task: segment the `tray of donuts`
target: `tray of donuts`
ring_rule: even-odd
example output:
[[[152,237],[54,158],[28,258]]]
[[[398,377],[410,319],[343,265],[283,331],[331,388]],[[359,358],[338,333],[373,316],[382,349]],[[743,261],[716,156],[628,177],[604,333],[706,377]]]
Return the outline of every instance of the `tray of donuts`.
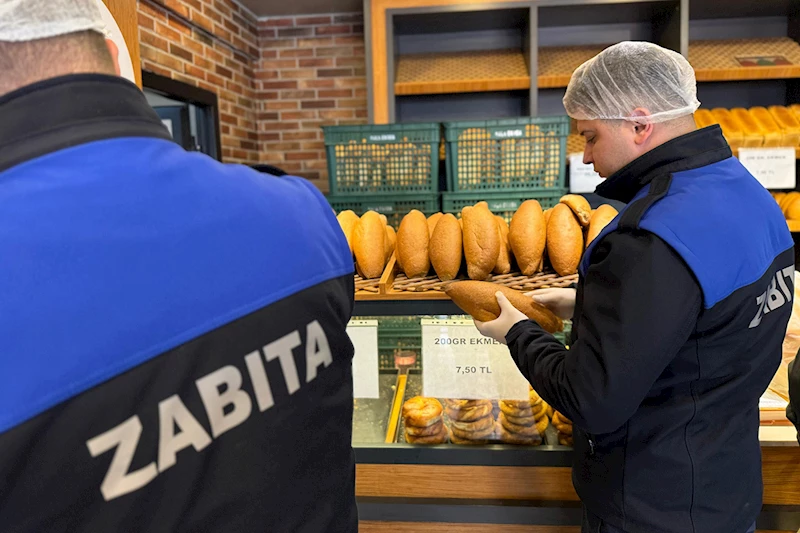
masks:
[[[426,218],[420,211],[413,210],[402,219],[396,237],[395,263],[387,266],[393,269],[390,289],[393,293],[443,291],[450,281],[460,279],[488,281],[520,290],[567,286],[576,281],[579,262],[587,246],[618,213],[611,205],[603,205],[594,210],[582,195],[569,194],[560,198],[554,207],[545,210],[536,198],[523,201],[510,218],[510,224],[502,217],[492,212],[487,201],[463,207],[458,215],[437,213]]]
[[[527,400],[439,399],[416,396],[404,402],[398,441],[419,445],[436,445],[450,443],[460,445],[506,444],[536,446],[547,442],[545,438],[554,410],[531,388]]]

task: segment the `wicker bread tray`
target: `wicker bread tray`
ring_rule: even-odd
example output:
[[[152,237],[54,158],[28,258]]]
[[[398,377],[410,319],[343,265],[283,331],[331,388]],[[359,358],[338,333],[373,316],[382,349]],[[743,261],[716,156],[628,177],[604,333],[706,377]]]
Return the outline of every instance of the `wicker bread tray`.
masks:
[[[530,291],[535,289],[565,287],[577,282],[578,274],[562,277],[553,272],[545,272],[532,276],[524,276],[520,272],[508,274],[491,276],[487,281],[522,291]],[[397,273],[392,288],[392,293],[438,291],[444,293],[444,287],[448,282],[444,282],[435,276],[428,276],[424,278],[409,279],[402,273]]]
[[[357,274],[354,275],[355,285],[355,289],[356,293],[362,292],[378,294],[380,292],[379,288],[380,284],[380,278],[370,279],[363,279]]]

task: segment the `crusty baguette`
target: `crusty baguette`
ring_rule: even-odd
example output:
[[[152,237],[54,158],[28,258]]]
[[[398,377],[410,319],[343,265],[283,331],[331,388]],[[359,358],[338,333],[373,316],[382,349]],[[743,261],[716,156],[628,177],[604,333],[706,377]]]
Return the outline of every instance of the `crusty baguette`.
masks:
[[[591,207],[588,201],[583,196],[575,194],[569,194],[561,197],[559,202],[568,206],[573,212],[581,225],[582,226],[588,226],[591,216]]]
[[[395,251],[396,247],[396,232],[392,226],[387,225],[385,228],[386,230],[386,240],[385,244],[386,254],[386,261],[388,262],[392,255]]]
[[[385,251],[386,227],[377,213],[373,211],[367,211],[356,224],[353,231],[353,246],[359,273],[365,279],[379,278],[382,274],[385,266]]]
[[[593,214],[588,228],[588,232],[586,236],[586,249],[589,245],[612,220],[617,216],[618,212],[615,208],[607,204],[602,204]]]
[[[428,217],[427,222],[428,227],[429,231],[429,236],[432,236],[436,225],[443,215],[441,212],[438,212]]]
[[[397,254],[401,259],[402,268],[408,278],[425,277],[430,269],[429,250],[429,242],[430,238],[428,230],[427,219],[423,213],[415,209],[408,213],[402,220],[397,233]]]
[[[489,282],[473,281],[457,281],[446,284],[445,292],[457,306],[477,320],[483,322],[496,319],[500,314],[500,308],[496,298],[496,292],[501,291],[515,307],[529,318],[535,321],[547,331],[554,333],[563,329],[563,322],[549,310],[537,303],[531,298],[516,290]]]
[[[544,214],[538,201],[534,200],[526,200],[517,210],[511,220],[509,236],[510,245],[519,267],[522,273],[527,276],[531,276],[537,272],[541,264],[546,242],[546,228]],[[564,206],[568,211],[569,209],[565,204]]]
[[[576,273],[584,249],[582,229],[571,209],[564,204],[559,204],[554,207],[547,226],[547,249],[550,262],[557,273],[561,276],[571,275]]]
[[[352,240],[353,234],[353,229],[360,218],[351,210],[345,210],[337,215],[337,219],[349,245],[351,253],[353,252],[353,244]]]
[[[495,216],[498,228],[500,241],[500,250],[498,256],[497,262],[493,271],[495,274],[507,274],[511,272],[511,259],[512,259],[509,241],[509,227],[504,218],[500,216]]]
[[[461,266],[462,258],[462,231],[458,220],[451,214],[446,214],[441,217],[437,224],[430,241],[430,261],[438,277],[444,281],[455,279]]]
[[[463,240],[464,254],[467,265],[468,277],[475,280],[484,280],[490,275],[496,264],[500,249],[500,240],[496,220],[488,208],[483,205],[477,205],[470,208],[469,207],[462,209],[463,225]]]

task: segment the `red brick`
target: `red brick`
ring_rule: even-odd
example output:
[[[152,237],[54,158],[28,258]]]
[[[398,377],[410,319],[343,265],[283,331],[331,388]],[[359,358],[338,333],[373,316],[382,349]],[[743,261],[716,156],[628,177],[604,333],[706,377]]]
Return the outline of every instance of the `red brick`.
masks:
[[[279,71],[275,70],[267,70],[261,71],[256,72],[255,77],[256,80],[271,80],[278,79],[279,75]]]
[[[335,85],[335,80],[331,79],[323,80],[318,80],[301,80],[299,83],[299,88],[303,89],[326,88],[333,88]]]
[[[325,110],[319,111],[319,117],[323,119],[334,119],[349,118],[353,118],[354,116],[353,110],[348,109],[346,110],[341,110],[337,109],[335,110]]]
[[[228,30],[233,34],[239,35],[240,33],[240,27],[236,24],[232,22],[227,19],[226,18],[223,22],[224,27]]]
[[[289,100],[295,100],[311,99],[315,98],[315,91],[305,91],[299,90],[297,91],[281,91],[280,95],[280,99]]]
[[[326,47],[324,48],[317,48],[315,51],[315,55],[318,57],[348,57],[352,56],[353,48],[351,47]]]
[[[335,63],[334,58],[314,58],[312,59],[299,59],[299,67],[333,67]]]
[[[183,0],[184,2],[189,4],[190,6],[199,11],[203,10],[202,9],[202,6],[199,0]]]
[[[296,37],[307,37],[312,36],[314,32],[313,28],[283,28],[277,30],[277,35],[279,38]]]
[[[353,47],[353,56],[356,57],[364,57],[365,55],[365,47],[363,46],[357,46]]]
[[[263,89],[267,90],[280,89],[297,89],[297,81],[273,81],[271,82],[264,82],[261,84]]]
[[[166,53],[160,51],[156,51],[156,59],[157,63],[165,67],[173,70],[179,72],[183,72],[183,63],[178,59]]]
[[[286,132],[282,133],[282,139],[288,141],[292,140],[292,141],[315,140],[319,138],[317,131],[299,131],[295,132]]]
[[[346,44],[355,45],[364,45],[364,36],[347,36],[343,37],[335,37],[335,45],[348,45]]]
[[[259,26],[268,27],[290,27],[294,25],[294,18],[269,18],[267,19],[259,20],[258,23]]]
[[[352,97],[352,90],[348,89],[340,89],[336,90],[321,90],[318,92],[318,96],[320,99],[325,98],[348,98]]]
[[[184,69],[187,74],[205,81],[206,72],[201,69],[195,66],[190,64],[184,65]]]
[[[206,70],[212,70],[215,64],[207,59],[198,57],[195,55],[194,63],[196,67],[197,66]]]
[[[365,59],[357,57],[336,57],[335,62],[337,67],[357,67],[364,68],[365,64]]]
[[[286,160],[292,160],[296,161],[298,160],[302,160],[317,159],[317,152],[289,152],[285,154]]]
[[[363,23],[364,17],[363,13],[359,12],[354,13],[335,15],[333,21],[335,23]]]
[[[280,57],[282,58],[309,57],[314,55],[314,50],[310,48],[302,49],[304,48],[298,48],[294,49],[280,49]]]
[[[209,32],[213,32],[214,26],[212,20],[197,11],[191,10],[191,21],[195,23],[201,27]]]
[[[273,39],[277,36],[276,29],[272,28],[265,29],[259,29],[258,33],[258,37],[260,40],[267,39]]]
[[[306,25],[304,26],[312,25],[331,24],[332,20],[330,16],[314,16],[310,17],[295,17],[295,23],[297,26]]]
[[[184,3],[179,0],[162,0],[162,2],[166,7],[175,12],[186,18],[190,17],[189,16],[189,9]]]
[[[204,4],[202,8],[203,14],[204,14],[216,22],[220,24],[222,23],[222,16],[214,9],[212,5]]]
[[[211,48],[207,48],[206,53],[206,57],[212,61],[216,63],[224,63],[224,56],[215,49]]]
[[[291,48],[297,46],[296,39],[263,39],[262,42],[262,47],[267,49],[276,48]]]
[[[224,113],[220,113],[220,119],[221,123],[231,124],[234,125],[238,124],[238,120],[235,116]]]
[[[205,45],[210,48],[213,48],[214,44],[214,40],[205,33],[197,29],[193,29],[192,38]]]
[[[317,118],[317,111],[285,111],[280,114],[280,120],[299,120],[312,119]]]
[[[214,25],[214,34],[218,37],[226,41],[230,42],[232,37],[231,33],[224,29],[219,25]]]
[[[264,133],[260,135],[260,138],[265,141],[280,140],[280,133]]]
[[[214,7],[223,15],[227,17],[231,17],[232,13],[231,9],[227,6],[225,2],[221,0],[214,0],[213,3]]]
[[[167,17],[166,11],[162,9],[152,7],[151,5],[144,2],[137,2],[137,7],[139,11],[157,20],[166,21]]]
[[[308,39],[297,39],[297,47],[304,48],[316,48],[328,46],[333,46],[334,42],[333,38],[310,38]]]
[[[353,94],[354,97],[359,97],[364,98],[367,96],[367,92],[366,88],[360,88],[358,89],[354,89]]]
[[[240,144],[243,149],[252,150],[257,150],[258,148],[257,143],[250,141],[242,140],[241,139]]]
[[[317,109],[332,108],[336,107],[336,102],[332,100],[312,100],[310,101],[305,101],[301,102],[301,109]]]
[[[366,87],[366,79],[362,77],[363,78],[338,78],[334,79],[334,83],[336,87],[341,88],[357,88]]]
[[[214,49],[218,52],[224,57],[229,57],[227,58],[233,57],[233,52],[227,44],[219,41],[215,41],[213,45]]]
[[[226,58],[224,62],[224,66],[230,69],[234,72],[241,72],[243,69],[243,63],[236,54],[233,58]]]
[[[215,68],[216,73],[222,76],[230,79],[234,76],[233,75],[232,71],[218,64]]]
[[[299,102],[293,101],[277,101],[275,102],[266,102],[265,108],[269,110],[278,110],[299,109]]]
[[[283,79],[309,79],[316,78],[317,75],[315,69],[289,69],[285,70],[280,70],[280,77]]]
[[[352,69],[346,68],[341,68],[337,69],[322,69],[318,70],[318,77],[334,77],[338,78],[340,77],[351,76],[353,73]]]
[[[181,34],[177,31],[173,29],[166,24],[158,22],[156,24],[156,33],[171,42],[181,42]]]
[[[205,48],[202,44],[195,41],[188,36],[184,36],[181,43],[183,47],[187,49],[196,55],[204,55],[205,51]]]
[[[260,67],[262,70],[275,69],[289,69],[297,67],[297,60],[293,59],[285,59],[281,60],[269,60],[260,62]]]
[[[151,72],[167,77],[171,77],[172,73],[168,70],[148,61],[144,61],[142,65],[143,70]]]
[[[355,116],[358,118],[364,118],[364,119],[368,118],[368,110],[366,109],[358,109],[356,110],[355,111]]]
[[[301,124],[303,130],[317,130],[322,126],[330,123],[330,121],[319,120],[317,121],[303,121]]]
[[[173,43],[170,43],[169,47],[172,54],[190,62],[194,61],[193,60],[193,54],[187,50],[178,46]]]
[[[225,80],[222,78],[216,75],[209,72],[206,76],[207,81],[217,86],[218,87],[224,87]]]
[[[352,100],[338,100],[339,107],[348,108],[365,108],[367,105],[366,99],[354,99]]]
[[[362,35],[363,35],[364,31],[364,27],[363,24],[357,24],[352,26],[352,30],[353,34]]]
[[[279,98],[279,94],[276,90],[271,92],[264,92],[260,93],[260,98],[266,100],[272,100],[277,99]]]
[[[322,26],[315,28],[315,35],[346,35],[351,33],[351,26],[347,25],[341,25],[335,26]]]
[[[311,162],[306,163],[306,167],[312,169],[326,169],[327,167],[327,162],[324,159]]]
[[[295,122],[266,122],[261,125],[262,130],[269,131],[295,130],[299,129],[299,123]]]
[[[354,77],[365,77],[366,75],[366,69],[364,68],[354,68],[353,73]]]
[[[277,120],[281,117],[279,117],[279,113],[275,112],[273,113],[264,113],[260,114],[259,119],[262,120]]]
[[[325,150],[325,142],[315,142],[301,143],[301,150]]]
[[[141,12],[137,12],[138,23],[138,27],[146,29],[154,30],[155,26],[155,20],[151,17]]]
[[[262,49],[258,55],[263,59],[273,59],[278,57],[278,51],[276,50],[264,50]]]
[[[140,34],[140,43],[152,46],[160,49],[164,51],[168,51],[169,47],[168,41],[149,32],[141,29]]]
[[[192,29],[179,19],[171,15],[168,18],[168,22],[169,26],[178,31],[186,35],[191,35]]]

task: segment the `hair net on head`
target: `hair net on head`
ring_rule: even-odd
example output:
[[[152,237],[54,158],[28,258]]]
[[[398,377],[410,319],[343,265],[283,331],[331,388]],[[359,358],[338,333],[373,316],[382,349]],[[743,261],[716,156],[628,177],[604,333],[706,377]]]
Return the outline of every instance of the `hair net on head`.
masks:
[[[568,115],[576,120],[607,120],[632,119],[632,112],[637,108],[646,108],[651,115],[634,119],[638,122],[663,122],[693,113],[701,105],[696,96],[696,83],[694,70],[685,58],[678,53],[647,42],[632,42],[628,41],[611,46],[580,66],[572,75],[563,102]]]
[[[0,0],[0,41],[28,41],[35,40],[89,30],[105,33],[105,27],[100,9],[97,4],[97,0]]]

